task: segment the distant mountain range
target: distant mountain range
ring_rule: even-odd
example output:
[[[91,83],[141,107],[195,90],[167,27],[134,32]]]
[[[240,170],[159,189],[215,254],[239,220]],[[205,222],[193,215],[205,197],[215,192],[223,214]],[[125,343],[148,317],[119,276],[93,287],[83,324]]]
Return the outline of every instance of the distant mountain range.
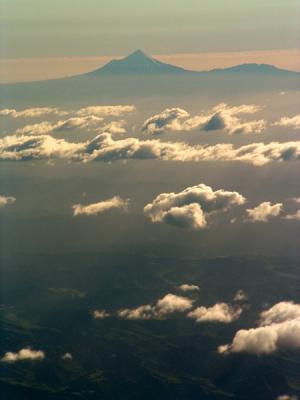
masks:
[[[163,74],[167,75],[171,74],[180,75],[185,74],[183,75],[216,74],[268,74],[285,75],[296,74],[300,76],[297,72],[280,69],[272,65],[264,64],[258,64],[254,63],[237,65],[232,67],[221,69],[215,69],[208,71],[193,71],[169,64],[161,62],[147,55],[142,50],[137,50],[125,58],[111,61],[102,67],[96,70],[82,75],[87,76],[132,75],[152,75]]]
[[[18,104],[57,104],[57,102],[76,102],[85,104],[114,102],[118,102],[122,99],[134,102],[138,98],[150,99],[154,97],[169,99],[167,103],[183,96],[216,96],[222,99],[244,93],[294,91],[300,90],[300,73],[279,69],[274,66],[265,64],[244,64],[222,69],[216,69],[209,71],[191,71],[155,60],[138,50],[123,59],[110,61],[101,68],[80,75],[51,80],[9,84],[0,84],[0,103],[2,107],[14,107]]]

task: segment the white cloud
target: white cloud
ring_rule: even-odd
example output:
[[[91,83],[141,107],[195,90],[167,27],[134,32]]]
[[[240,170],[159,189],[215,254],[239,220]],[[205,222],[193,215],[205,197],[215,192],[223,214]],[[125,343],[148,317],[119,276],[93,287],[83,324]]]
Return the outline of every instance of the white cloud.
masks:
[[[133,105],[115,105],[113,106],[90,106],[83,108],[82,108],[77,111],[76,110],[76,115],[81,116],[89,116],[91,115],[104,117],[109,116],[119,116],[130,113],[136,111],[136,107]]]
[[[39,350],[33,350],[30,348],[24,348],[15,353],[13,352],[6,352],[2,358],[1,357],[1,362],[12,363],[20,361],[26,361],[31,360],[35,361],[42,360],[45,358],[45,354],[43,351]]]
[[[146,320],[151,319],[164,317],[169,314],[177,312],[183,312],[188,310],[192,308],[194,301],[188,298],[171,294],[167,294],[162,298],[157,301],[154,305],[149,304],[140,306],[134,309],[120,309],[117,313],[120,318],[131,319],[133,320],[138,319],[142,319]]]
[[[199,307],[192,311],[188,313],[188,317],[196,320],[196,322],[209,322],[230,323],[238,319],[242,312],[242,309],[239,307],[233,307],[226,303],[218,303],[213,306],[208,308],[203,306]]]
[[[241,289],[239,289],[236,293],[233,300],[237,302],[242,301],[240,302],[247,300],[248,298],[247,294]]]
[[[72,354],[68,352],[66,354],[65,352],[62,356],[62,359],[65,360],[72,360],[73,358]]]
[[[101,133],[91,140],[79,143],[73,143],[47,135],[11,135],[0,139],[0,160],[19,160],[61,158],[70,160],[87,162],[96,161],[110,162],[120,160],[143,159],[159,159],[165,161],[198,162],[209,161],[236,161],[248,163],[257,166],[262,166],[271,162],[300,161],[300,141],[290,142],[254,143],[236,148],[231,144],[203,145],[191,146],[181,142],[161,142],[157,140],[141,140],[132,137],[118,140],[114,140],[110,133]]]
[[[188,112],[180,108],[175,108],[167,109],[162,112],[147,119],[142,126],[142,131],[151,134],[161,134],[168,131],[189,131],[199,129],[207,131],[222,130],[226,130],[230,135],[235,134],[242,134],[261,133],[266,127],[266,120],[242,121],[238,115],[245,114],[251,114],[258,111],[260,107],[253,105],[245,105],[230,107],[226,103],[221,103],[205,113],[191,117]]]
[[[278,121],[277,121],[272,125],[277,126],[285,126],[290,127],[294,129],[300,129],[300,114],[299,114],[292,117],[283,117]]]
[[[16,200],[16,198],[11,196],[4,196],[0,195],[0,208],[1,208],[9,204],[13,204]]]
[[[73,214],[74,216],[83,215],[87,215],[87,216],[100,214],[109,210],[114,209],[120,209],[124,211],[127,211],[129,202],[129,200],[125,200],[119,197],[119,196],[115,196],[105,201],[103,201],[96,203],[90,204],[88,205],[76,204],[72,206],[73,210]]]
[[[162,193],[155,198],[152,203],[147,204],[144,208],[144,214],[154,222],[162,222],[180,227],[184,227],[192,229],[204,229],[207,225],[207,218],[219,211],[226,211],[232,206],[244,204],[245,198],[237,192],[226,191],[222,189],[214,191],[212,188],[203,184],[187,188],[181,192],[177,193]]]
[[[238,330],[235,335],[231,344],[219,346],[218,351],[219,353],[226,354],[233,352],[244,352],[254,354],[270,354],[280,349],[300,349],[300,305],[289,302],[281,302],[276,304],[269,309],[264,311],[260,315],[260,326],[256,328]]]
[[[98,125],[103,121],[103,118],[95,116],[87,116],[83,117],[75,117],[69,118],[65,120],[61,120],[57,122],[51,123],[47,121],[44,121],[40,123],[25,126],[16,130],[16,135],[46,135],[57,132],[73,130],[78,129],[89,129]]]
[[[288,321],[293,320],[299,318],[300,320],[300,304],[296,304],[292,302],[284,302],[284,301],[276,304],[267,310],[262,312],[260,316],[260,325],[263,326],[270,325],[274,323],[279,323]]]
[[[168,108],[160,113],[149,118],[143,123],[142,130],[148,133],[153,134],[160,134],[167,131],[178,131],[182,130],[182,125],[181,120],[190,116],[188,112],[180,108]]]
[[[184,292],[195,291],[199,291],[200,289],[200,287],[196,285],[192,284],[183,284],[179,286],[179,289]]]
[[[270,218],[279,216],[280,212],[281,214],[283,204],[281,203],[277,203],[272,205],[270,202],[263,202],[256,207],[252,209],[247,209],[248,217],[251,222],[265,222],[269,220]]]
[[[126,129],[124,127],[126,123],[126,121],[124,120],[121,120],[117,121],[112,121],[100,128],[99,127],[99,132],[106,132],[112,134],[124,134],[126,133]]]
[[[93,318],[96,319],[103,319],[107,318],[111,316],[107,311],[103,310],[94,310],[93,313]]]
[[[300,221],[300,210],[297,210],[296,213],[293,214],[289,214],[284,217],[285,219],[289,220],[293,220]]]
[[[43,115],[53,114],[58,115],[65,115],[68,113],[57,108],[51,107],[36,107],[34,108],[30,108],[19,111],[18,111],[14,109],[4,109],[0,110],[0,116],[8,116],[14,118],[30,118],[39,117]]]

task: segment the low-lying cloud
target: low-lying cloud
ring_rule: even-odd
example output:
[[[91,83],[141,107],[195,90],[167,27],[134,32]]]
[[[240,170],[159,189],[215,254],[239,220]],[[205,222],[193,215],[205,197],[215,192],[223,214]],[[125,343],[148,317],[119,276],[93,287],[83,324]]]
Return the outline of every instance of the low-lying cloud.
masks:
[[[197,230],[206,228],[208,225],[208,218],[214,214],[221,211],[227,211],[230,207],[245,204],[245,198],[238,192],[227,191],[222,189],[214,191],[211,187],[203,184],[196,185],[198,186],[189,187],[178,193],[162,193],[155,198],[152,203],[147,204],[144,208],[144,214],[154,222],[162,222],[179,227]]]
[[[198,129],[205,131],[226,130],[230,135],[241,134],[261,133],[266,127],[266,121],[262,119],[258,120],[244,121],[238,115],[252,114],[260,110],[259,106],[253,105],[244,105],[231,107],[224,103],[221,103],[213,108],[209,111],[192,117],[187,111],[180,108],[169,108],[147,119],[143,124],[142,131],[150,134],[154,134],[158,135],[167,132],[186,132]]]
[[[74,216],[84,215],[87,216],[97,215],[108,211],[112,209],[118,209],[123,211],[127,211],[128,209],[129,200],[125,200],[118,196],[115,196],[107,200],[95,203],[89,204],[88,205],[76,204],[72,206]]]
[[[233,307],[226,303],[218,303],[211,307],[207,307],[201,306],[192,311],[187,314],[188,318],[195,319],[195,321],[199,323],[204,322],[215,322],[228,324],[238,319],[242,312],[242,307]]]
[[[218,161],[227,162],[236,161],[248,163],[257,166],[262,166],[271,162],[300,161],[300,141],[288,142],[254,143],[235,148],[232,144],[202,145],[192,146],[182,142],[162,142],[158,140],[141,140],[132,137],[115,140],[110,133],[101,133],[91,140],[77,143],[55,138],[49,135],[10,135],[0,139],[0,160],[8,160],[13,161],[39,159],[53,159],[58,158],[85,162],[98,161],[111,162],[121,160],[140,160],[159,159],[165,161],[196,162],[211,161]]]
[[[259,327],[239,330],[235,335],[231,344],[219,346],[218,352],[222,354],[244,352],[258,355],[263,354],[270,354],[281,349],[300,349],[300,305],[289,302],[281,302],[276,304],[269,309],[264,311],[260,315],[260,320]]]
[[[162,318],[170,314],[177,312],[184,312],[192,308],[194,300],[182,296],[178,296],[173,294],[166,294],[163,298],[159,299],[154,305],[148,304],[140,306],[134,309],[122,309],[117,312],[117,315],[121,318],[132,320],[137,320],[141,319],[144,320]]]
[[[279,216],[282,210],[283,204],[281,203],[272,204],[269,202],[263,202],[256,207],[252,209],[247,209],[248,217],[251,222],[267,222],[270,218]]]
[[[9,363],[13,363],[21,361],[39,361],[44,359],[45,358],[45,354],[43,351],[39,350],[33,350],[30,348],[24,348],[16,352],[6,352],[2,358],[1,357],[1,362]]]
[[[11,196],[6,196],[0,195],[0,208],[1,208],[9,204],[13,204],[16,200],[16,198]]]

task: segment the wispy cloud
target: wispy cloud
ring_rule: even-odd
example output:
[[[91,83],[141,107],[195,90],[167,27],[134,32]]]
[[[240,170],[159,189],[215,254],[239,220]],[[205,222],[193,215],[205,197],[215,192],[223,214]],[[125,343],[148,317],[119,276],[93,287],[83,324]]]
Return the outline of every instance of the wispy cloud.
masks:
[[[101,213],[106,212],[112,209],[119,209],[123,211],[127,211],[129,202],[129,200],[125,200],[118,196],[115,196],[107,200],[91,204],[85,205],[80,204],[76,204],[72,206],[74,216],[84,215],[89,216],[101,214]]]
[[[1,208],[9,204],[13,204],[16,200],[16,198],[11,196],[4,196],[0,195],[0,208]]]

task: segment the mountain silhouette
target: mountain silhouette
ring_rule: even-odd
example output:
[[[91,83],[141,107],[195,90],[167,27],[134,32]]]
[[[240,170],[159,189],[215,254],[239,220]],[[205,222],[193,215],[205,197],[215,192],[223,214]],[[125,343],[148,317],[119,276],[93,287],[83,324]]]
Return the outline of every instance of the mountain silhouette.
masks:
[[[147,55],[141,50],[136,50],[128,56],[122,59],[118,60],[113,60],[109,62],[101,68],[91,72],[87,75],[117,75],[134,74],[138,75],[143,74],[179,74],[192,72],[179,67],[161,62]]]

